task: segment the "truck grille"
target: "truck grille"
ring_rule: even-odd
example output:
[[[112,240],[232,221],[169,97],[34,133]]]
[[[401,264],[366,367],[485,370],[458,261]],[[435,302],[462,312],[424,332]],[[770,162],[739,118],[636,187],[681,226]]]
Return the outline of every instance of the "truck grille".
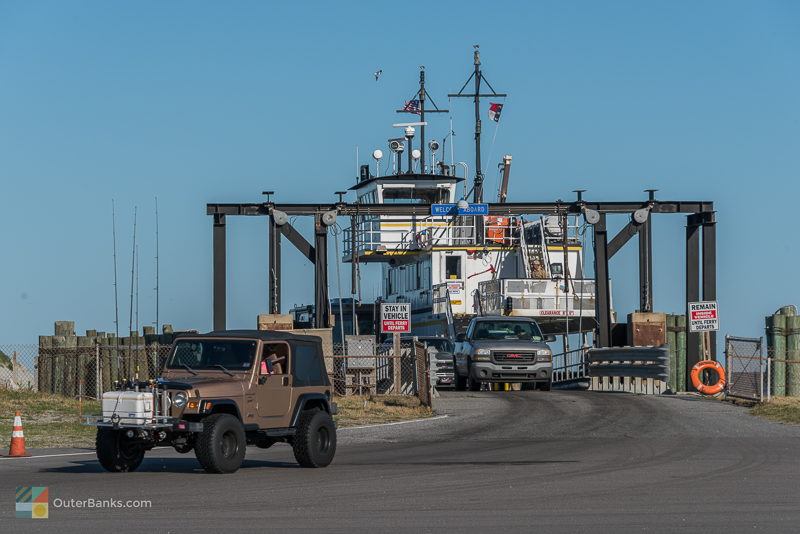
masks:
[[[527,363],[534,362],[536,358],[536,353],[514,352],[495,352],[493,355],[496,362],[501,363]]]

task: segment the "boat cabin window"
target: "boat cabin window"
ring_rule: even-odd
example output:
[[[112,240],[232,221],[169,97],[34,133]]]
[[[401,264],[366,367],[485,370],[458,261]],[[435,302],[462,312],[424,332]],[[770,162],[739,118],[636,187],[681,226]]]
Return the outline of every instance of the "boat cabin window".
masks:
[[[461,256],[445,256],[445,278],[449,280],[450,279],[462,279],[461,268]]]
[[[563,274],[563,268],[562,263],[552,263],[550,266],[551,274],[554,276],[559,276]]]
[[[425,204],[444,203],[449,201],[449,192],[447,189],[435,188],[420,188],[416,187],[410,188],[391,188],[385,187],[383,190],[383,203],[420,203]]]

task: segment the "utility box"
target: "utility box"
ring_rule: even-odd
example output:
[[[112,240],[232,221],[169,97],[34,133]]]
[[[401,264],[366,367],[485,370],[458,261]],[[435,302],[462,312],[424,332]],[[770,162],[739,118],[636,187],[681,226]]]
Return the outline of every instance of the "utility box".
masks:
[[[259,314],[257,320],[257,330],[291,330],[294,328],[292,315],[286,314]]]
[[[637,312],[628,314],[628,346],[660,346],[666,343],[666,314],[654,312],[648,313]]]

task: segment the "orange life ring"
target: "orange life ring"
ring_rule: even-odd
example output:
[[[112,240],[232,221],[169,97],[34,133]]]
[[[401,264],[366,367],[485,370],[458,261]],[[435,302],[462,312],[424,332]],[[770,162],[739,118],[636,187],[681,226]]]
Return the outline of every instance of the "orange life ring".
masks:
[[[718,362],[711,360],[703,360],[694,365],[690,373],[692,384],[700,393],[712,395],[720,392],[725,388],[726,382],[725,372],[723,368]],[[700,373],[704,370],[709,368],[715,370],[719,377],[717,382],[712,385],[704,385],[700,379]]]

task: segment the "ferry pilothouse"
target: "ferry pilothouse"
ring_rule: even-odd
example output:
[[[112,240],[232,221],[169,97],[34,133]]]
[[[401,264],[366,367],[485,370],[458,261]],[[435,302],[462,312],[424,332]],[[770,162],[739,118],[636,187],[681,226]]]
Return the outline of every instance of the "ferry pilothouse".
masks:
[[[467,177],[456,177],[457,166],[437,160],[438,142],[425,143],[425,113],[438,112],[438,108],[425,111],[425,102],[430,99],[424,87],[424,70],[420,77],[420,88],[415,98],[401,110],[419,114],[420,121],[392,125],[403,129],[404,137],[389,139],[392,172],[387,175],[372,175],[370,165],[362,165],[357,183],[351,187],[359,203],[370,204],[408,203],[431,205],[426,215],[356,216],[351,226],[345,229],[342,261],[380,265],[382,282],[381,300],[385,302],[407,302],[411,304],[413,335],[455,336],[475,314],[526,316],[536,319],[545,334],[585,334],[595,328],[595,280],[587,278],[584,270],[582,228],[577,217],[561,213],[546,214],[534,219],[517,216],[489,216],[483,213],[482,178],[480,170],[480,104],[481,82],[487,83],[480,70],[480,54],[475,50],[475,71],[470,78],[475,80],[475,93],[450,95],[472,97],[475,102],[476,173],[471,185]],[[497,201],[505,202],[512,157],[506,155],[501,163],[502,181]],[[384,154],[377,149],[372,156],[379,163]],[[491,104],[490,113],[499,113],[497,104]],[[420,150],[412,147],[418,133]]]

